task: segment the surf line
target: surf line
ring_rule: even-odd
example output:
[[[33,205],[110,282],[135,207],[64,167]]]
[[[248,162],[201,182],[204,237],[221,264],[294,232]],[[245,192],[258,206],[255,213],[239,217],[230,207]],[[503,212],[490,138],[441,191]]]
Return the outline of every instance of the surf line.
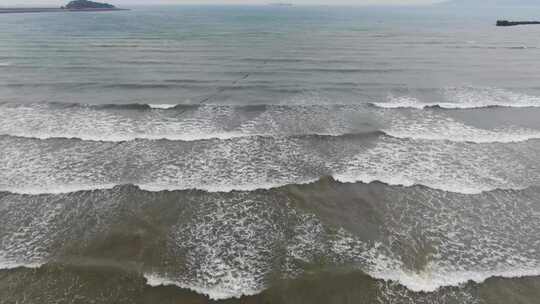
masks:
[[[227,90],[227,88],[221,87],[222,88],[218,88],[212,93],[202,98],[198,101],[195,103],[199,104],[203,104],[213,99],[218,96],[222,93]],[[253,72],[253,71],[244,74],[240,77],[236,79],[235,79],[230,83],[233,87],[237,85],[241,82],[249,78]],[[264,67],[268,62],[268,60],[264,60],[264,62],[254,68],[254,71],[258,70]]]

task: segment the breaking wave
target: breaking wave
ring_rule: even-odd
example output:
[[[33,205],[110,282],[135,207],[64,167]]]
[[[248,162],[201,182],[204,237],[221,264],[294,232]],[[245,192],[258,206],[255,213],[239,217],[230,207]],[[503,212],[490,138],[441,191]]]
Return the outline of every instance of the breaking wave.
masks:
[[[395,109],[403,108],[422,109],[431,108],[454,109],[472,109],[496,107],[510,107],[515,108],[540,107],[540,97],[494,88],[479,88],[472,87],[468,88],[453,88],[444,90],[444,101],[430,102],[424,102],[414,97],[406,96],[395,97],[391,96],[387,102],[371,102],[372,105],[380,108]]]
[[[35,268],[51,263],[62,263],[63,251],[78,248],[92,256],[94,246],[108,248],[107,255],[126,254],[122,246],[134,246],[135,254],[152,244],[152,252],[164,255],[161,260],[151,259],[147,261],[148,267],[138,270],[149,286],[176,286],[207,295],[212,299],[225,299],[257,294],[270,287],[263,278],[271,273],[274,263],[285,263],[280,268],[290,280],[303,275],[306,269],[312,273],[331,267],[346,267],[351,271],[361,271],[378,280],[397,283],[412,292],[440,293],[445,287],[465,285],[471,281],[480,284],[493,277],[515,278],[540,276],[540,267],[534,259],[538,240],[532,229],[539,214],[534,214],[538,187],[518,191],[497,190],[487,193],[473,195],[451,194],[418,186],[405,188],[376,183],[345,184],[326,178],[308,185],[291,185],[264,191],[221,194],[198,191],[149,192],[127,185],[108,190],[90,191],[60,195],[21,196],[16,194],[0,193],[0,205],[5,212],[0,217],[5,222],[5,231],[0,236],[4,241],[0,253],[0,269]],[[100,272],[110,266],[129,269],[130,262],[123,266],[107,259],[72,260],[66,262],[83,266],[98,263]],[[436,254],[428,255],[427,263],[417,266],[418,261],[408,262],[411,258],[423,260],[423,252],[429,244],[437,246]],[[327,264],[320,269],[302,265],[316,263],[319,255],[324,255]],[[344,208],[341,212],[329,209],[337,195]],[[133,230],[129,219],[144,219],[145,224]],[[482,236],[466,246],[471,233]],[[8,231],[21,225],[24,229],[14,235]],[[411,221],[419,223],[416,231],[409,231]],[[484,210],[484,214],[479,218],[474,207]],[[495,251],[501,243],[505,250]],[[152,243],[158,238],[166,243]],[[513,204],[518,198],[522,204]],[[174,259],[176,253],[183,258]],[[67,231],[76,235],[67,236]]]
[[[491,129],[483,129],[454,119],[437,111],[410,111],[406,113],[384,109],[374,109],[360,105],[287,106],[269,105],[243,106],[203,105],[101,105],[89,106],[74,104],[46,104],[20,105],[4,104],[0,109],[0,134],[13,136],[42,139],[61,138],[71,138],[89,141],[120,142],[140,139],[190,141],[217,139],[224,140],[243,137],[265,136],[269,137],[326,136],[350,136],[376,132],[401,139],[435,140],[480,143],[502,143],[521,142],[540,138],[540,130],[509,125]]]

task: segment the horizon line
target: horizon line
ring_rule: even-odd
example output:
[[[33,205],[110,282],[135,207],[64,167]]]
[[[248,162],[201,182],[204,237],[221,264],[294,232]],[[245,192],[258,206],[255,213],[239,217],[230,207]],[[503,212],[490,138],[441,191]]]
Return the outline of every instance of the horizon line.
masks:
[[[302,3],[298,4],[287,2],[250,3],[218,3],[220,2],[213,3],[209,2],[203,3],[169,3],[147,4],[116,5],[117,8],[144,7],[153,7],[176,6],[252,6],[279,7],[283,8],[304,7],[407,7],[432,6],[442,4],[449,1],[437,1],[439,2],[425,3],[399,4],[395,3],[376,3],[354,4],[335,4],[331,3],[327,4],[319,3]],[[6,6],[0,5],[0,9],[37,8],[49,9],[54,8],[60,8],[65,5],[56,6],[52,5],[45,5],[41,6],[33,5],[28,5]]]

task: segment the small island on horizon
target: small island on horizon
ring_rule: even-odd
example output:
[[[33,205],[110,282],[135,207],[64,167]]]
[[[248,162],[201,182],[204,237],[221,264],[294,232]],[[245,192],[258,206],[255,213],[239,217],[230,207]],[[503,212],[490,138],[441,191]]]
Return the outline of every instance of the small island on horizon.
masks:
[[[114,11],[127,10],[125,9],[118,8],[111,4],[91,1],[87,0],[74,0],[63,6],[59,8],[0,8],[0,14],[5,13],[29,13],[52,12],[95,12],[110,11]]]
[[[86,0],[77,0],[69,2],[66,6],[61,7],[61,9],[76,10],[97,9],[117,9],[115,6],[107,3],[103,3],[90,1]]]

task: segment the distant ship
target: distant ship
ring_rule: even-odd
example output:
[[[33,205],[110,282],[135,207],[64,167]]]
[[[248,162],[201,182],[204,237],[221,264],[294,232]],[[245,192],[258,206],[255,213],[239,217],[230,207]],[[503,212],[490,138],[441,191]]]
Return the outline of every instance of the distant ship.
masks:
[[[498,26],[512,26],[523,25],[527,25],[536,24],[536,25],[540,24],[540,21],[514,21],[502,20],[498,20],[496,24]]]

